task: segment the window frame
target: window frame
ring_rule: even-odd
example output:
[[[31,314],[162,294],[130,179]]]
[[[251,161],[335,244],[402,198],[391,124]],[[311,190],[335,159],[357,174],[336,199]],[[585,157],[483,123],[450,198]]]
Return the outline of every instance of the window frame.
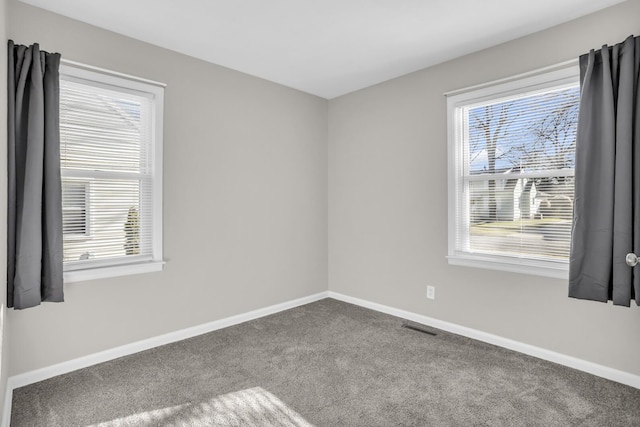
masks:
[[[558,87],[579,84],[579,69],[577,61],[573,61],[500,80],[451,92],[446,93],[447,111],[448,165],[448,252],[447,259],[449,264],[463,266],[568,279],[568,261],[537,260],[514,256],[473,253],[457,246],[457,242],[460,241],[458,232],[462,227],[458,226],[460,211],[464,209],[464,178],[465,164],[464,141],[464,126],[462,118],[462,109],[467,106],[515,95],[521,95]]]
[[[124,92],[144,93],[152,98],[151,110],[152,168],[152,211],[153,223],[151,228],[152,240],[151,257],[143,260],[137,259],[128,260],[120,259],[87,261],[82,264],[64,265],[64,282],[68,283],[128,275],[161,271],[165,263],[163,259],[163,131],[164,93],[165,84],[71,61],[64,60],[60,66],[60,79],[69,81],[78,82],[92,86],[113,89],[120,89]],[[63,168],[61,177],[65,177]]]

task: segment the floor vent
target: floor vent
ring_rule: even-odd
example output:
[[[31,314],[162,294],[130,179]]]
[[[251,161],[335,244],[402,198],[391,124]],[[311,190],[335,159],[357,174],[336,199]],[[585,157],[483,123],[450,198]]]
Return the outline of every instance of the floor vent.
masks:
[[[403,322],[402,327],[409,329],[427,334],[433,336],[437,336],[437,333],[431,331],[426,329],[420,325],[411,324],[407,322]]]

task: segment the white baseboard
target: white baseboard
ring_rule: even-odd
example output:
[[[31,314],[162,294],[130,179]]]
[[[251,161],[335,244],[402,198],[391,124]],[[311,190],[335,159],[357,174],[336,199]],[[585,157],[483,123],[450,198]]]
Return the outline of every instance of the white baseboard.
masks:
[[[60,375],[149,349],[175,342],[252,320],[329,297],[338,300],[402,318],[456,334],[512,350],[569,367],[640,389],[640,376],[629,373],[502,337],[452,323],[334,292],[328,291],[222,319],[136,342],[14,376],[8,379],[1,423],[1,427],[9,427],[12,397],[14,389]]]
[[[2,419],[0,421],[2,427],[10,427],[11,410],[12,400],[12,396],[14,387],[11,386],[11,378],[8,378],[5,393],[5,399],[3,403]]]
[[[636,388],[640,390],[640,376],[601,365],[563,354],[477,330],[452,323],[421,315],[338,293],[329,290],[329,297],[338,300],[402,318],[433,327],[442,330],[515,351],[572,368]]]
[[[215,321],[128,344],[43,368],[13,376],[8,379],[3,410],[2,427],[9,427],[12,395],[14,389],[60,375],[149,349],[179,341],[276,313],[323,299],[328,297],[327,291],[244,313]]]

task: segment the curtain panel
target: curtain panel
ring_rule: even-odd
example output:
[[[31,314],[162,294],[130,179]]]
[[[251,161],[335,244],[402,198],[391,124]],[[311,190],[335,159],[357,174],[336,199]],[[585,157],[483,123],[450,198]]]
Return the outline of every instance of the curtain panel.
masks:
[[[625,263],[626,254],[634,252],[640,255],[640,113],[638,106],[640,91],[639,79],[640,59],[640,37],[629,36],[624,42],[580,56],[581,96],[576,149],[574,218],[570,262],[569,297],[605,302],[610,300],[616,305],[630,306],[632,299],[640,306],[640,265],[632,268]]]
[[[59,126],[59,74],[60,54],[40,51],[38,43],[30,46],[16,45],[9,40],[8,89],[8,203],[7,306],[22,309],[39,305],[42,301],[63,302],[63,256]]]

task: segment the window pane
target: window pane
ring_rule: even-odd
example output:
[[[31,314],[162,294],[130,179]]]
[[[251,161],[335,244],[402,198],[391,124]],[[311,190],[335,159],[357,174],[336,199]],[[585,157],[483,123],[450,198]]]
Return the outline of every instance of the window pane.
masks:
[[[143,97],[63,80],[61,84],[60,108],[61,112],[60,128],[61,138],[61,164],[63,168],[82,170],[119,171],[136,173],[147,170],[149,161],[146,151],[148,134],[147,112],[149,108],[149,100]]]
[[[457,92],[448,96],[450,189],[449,194],[449,260],[451,264],[475,266],[558,277],[564,277],[568,268],[573,214],[576,135],[580,96],[578,64],[557,68]]]
[[[141,209],[149,208],[140,204],[140,181],[134,180],[92,179],[90,187],[91,213],[91,229],[90,238],[85,240],[70,240],[64,243],[64,261],[93,260],[141,254],[140,227],[139,218]]]
[[[70,75],[62,74],[60,96],[61,169],[63,178],[64,263],[66,271],[88,269],[153,260],[161,257],[161,251],[153,240],[157,235],[161,217],[154,199],[161,182],[155,175],[159,168],[154,166],[162,147],[155,147],[157,132],[154,123],[161,120],[156,100],[162,99],[162,92],[143,84],[82,70],[71,70]]]
[[[469,155],[469,170],[471,174],[528,172],[555,169],[570,169],[574,167],[574,157],[578,112],[579,86],[534,94],[466,108],[466,115],[468,122],[468,135],[467,148]]]
[[[569,253],[572,219],[574,178],[565,176],[533,179],[508,179],[472,181],[468,183],[469,193],[469,248],[470,252],[542,259],[566,259]]]
[[[61,173],[63,181],[63,218],[64,238],[63,245],[65,280],[77,281],[143,271],[157,271],[162,255],[162,120],[164,92],[161,84],[106,71],[98,72],[91,69],[63,64],[60,71],[60,129]]]
[[[88,232],[87,204],[88,190],[88,183],[83,181],[63,180],[62,185],[63,221],[63,235],[66,237],[86,236]]]

